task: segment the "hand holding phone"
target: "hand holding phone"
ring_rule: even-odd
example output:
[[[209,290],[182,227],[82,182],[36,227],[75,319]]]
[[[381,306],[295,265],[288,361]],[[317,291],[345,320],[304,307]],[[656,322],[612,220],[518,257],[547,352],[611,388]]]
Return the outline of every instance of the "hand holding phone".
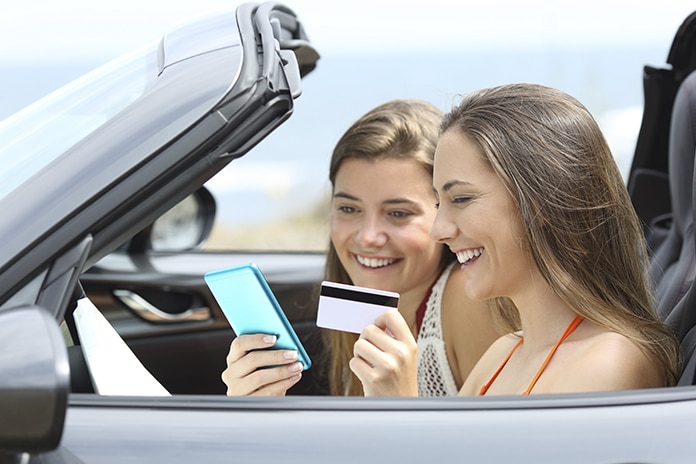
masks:
[[[204,277],[205,281],[221,308],[232,328],[237,335],[250,334],[268,334],[278,337],[273,349],[295,350],[298,354],[298,360],[303,366],[306,371],[311,365],[311,361],[297,335],[288,320],[260,270],[255,264],[249,263],[244,265],[206,273]]]

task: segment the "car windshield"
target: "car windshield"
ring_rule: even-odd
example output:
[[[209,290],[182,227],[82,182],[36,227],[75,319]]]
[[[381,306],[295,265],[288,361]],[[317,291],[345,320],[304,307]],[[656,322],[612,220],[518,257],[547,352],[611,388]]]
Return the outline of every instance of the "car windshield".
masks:
[[[101,126],[116,114],[141,96],[149,82],[155,75],[156,60],[154,50],[149,48],[117,60],[102,67],[6,119],[0,123],[0,200],[6,196],[25,181]]]

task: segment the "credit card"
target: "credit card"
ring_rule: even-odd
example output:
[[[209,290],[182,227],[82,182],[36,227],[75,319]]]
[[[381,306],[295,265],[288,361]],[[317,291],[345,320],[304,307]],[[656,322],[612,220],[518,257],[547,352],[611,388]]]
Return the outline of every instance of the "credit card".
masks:
[[[337,330],[356,333],[361,333],[366,326],[373,323],[378,316],[390,309],[397,309],[400,295],[398,293],[326,281],[322,281],[317,318],[317,326]]]

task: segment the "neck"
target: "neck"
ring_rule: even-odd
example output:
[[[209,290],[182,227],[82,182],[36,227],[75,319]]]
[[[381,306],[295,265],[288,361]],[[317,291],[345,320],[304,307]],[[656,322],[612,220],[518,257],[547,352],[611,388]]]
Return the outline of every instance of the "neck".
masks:
[[[531,350],[537,349],[545,349],[550,345],[555,344],[560,336],[575,317],[577,315],[570,306],[565,303],[555,294],[551,290],[546,283],[537,281],[534,285],[529,287],[533,290],[516,296],[512,299],[519,312],[523,336],[525,340],[524,346]]]

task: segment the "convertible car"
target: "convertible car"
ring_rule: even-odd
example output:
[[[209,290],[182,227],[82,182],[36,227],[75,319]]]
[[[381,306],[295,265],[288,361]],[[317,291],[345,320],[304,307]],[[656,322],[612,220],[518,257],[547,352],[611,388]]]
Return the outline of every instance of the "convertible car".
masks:
[[[348,398],[327,396],[323,342],[316,324],[316,297],[324,266],[323,253],[200,251],[211,232],[217,203],[203,184],[236,159],[245,155],[301,106],[302,80],[320,61],[297,13],[280,2],[243,3],[233,12],[219,14],[170,32],[155,46],[106,65],[0,123],[0,209],[4,214],[0,239],[0,463],[249,462],[420,462],[431,461],[569,463],[686,463],[694,460],[691,442],[696,414],[695,358],[696,334],[694,202],[694,158],[696,143],[696,13],[686,18],[676,34],[664,67],[644,67],[644,115],[627,185],[652,250],[651,274],[655,280],[659,312],[681,338],[686,363],[679,387],[585,394],[443,398]],[[228,398],[220,377],[233,333],[203,279],[205,272],[253,261],[263,272],[314,364],[284,398]],[[97,353],[104,343],[111,349]]]

